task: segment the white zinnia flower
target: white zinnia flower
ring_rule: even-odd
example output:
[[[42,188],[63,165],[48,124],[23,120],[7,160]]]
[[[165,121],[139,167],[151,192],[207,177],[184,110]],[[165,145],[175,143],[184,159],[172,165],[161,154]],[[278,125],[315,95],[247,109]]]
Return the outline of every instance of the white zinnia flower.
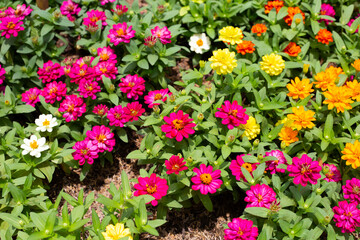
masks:
[[[21,145],[21,148],[24,149],[22,153],[24,155],[30,153],[31,156],[36,156],[34,157],[38,158],[41,156],[41,152],[46,150],[49,149],[49,146],[45,144],[46,140],[45,137],[43,137],[39,139],[35,135],[31,135],[30,138],[30,139],[25,138],[23,141],[24,141],[24,144]]]
[[[56,118],[54,117],[50,114],[44,115],[46,114],[41,114],[38,119],[35,120],[35,124],[39,127],[36,128],[36,131],[46,132],[44,131],[52,132],[53,128],[54,127],[58,125],[57,121],[56,123]]]
[[[210,45],[211,43],[209,37],[206,36],[205,33],[201,33],[203,34],[194,34],[194,35],[190,37],[190,43],[189,41],[190,49],[195,52],[201,54],[209,50],[210,49]]]

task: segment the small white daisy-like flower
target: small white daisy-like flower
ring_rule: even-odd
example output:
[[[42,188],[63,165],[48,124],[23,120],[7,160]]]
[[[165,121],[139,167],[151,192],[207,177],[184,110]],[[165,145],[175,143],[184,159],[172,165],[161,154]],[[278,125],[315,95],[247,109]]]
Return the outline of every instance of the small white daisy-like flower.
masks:
[[[50,114],[44,115],[46,114],[41,114],[38,119],[35,120],[35,124],[39,127],[36,128],[36,131],[46,132],[44,131],[52,132],[53,128],[54,127],[58,125],[57,121],[56,123],[56,118],[54,117]]]
[[[194,35],[190,37],[190,39],[189,43],[191,51],[195,51],[196,53],[201,54],[209,50],[210,49],[210,45],[211,43],[209,37],[206,36],[205,33],[201,33],[203,34],[194,34]]]
[[[34,157],[38,158],[41,156],[41,152],[45,151],[45,150],[49,149],[49,146],[45,144],[46,142],[45,136],[39,139],[35,135],[31,135],[30,138],[30,139],[25,138],[23,141],[24,141],[24,144],[21,145],[21,148],[24,149],[22,153],[24,155],[30,153],[31,156],[36,156]]]

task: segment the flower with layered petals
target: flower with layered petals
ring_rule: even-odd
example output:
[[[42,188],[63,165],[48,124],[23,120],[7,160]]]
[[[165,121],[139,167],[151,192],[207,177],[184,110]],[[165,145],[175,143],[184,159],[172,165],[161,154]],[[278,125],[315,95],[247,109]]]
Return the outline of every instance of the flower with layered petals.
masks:
[[[229,168],[231,171],[233,176],[235,176],[237,181],[241,181],[239,180],[241,179],[246,182],[248,181],[246,179],[242,172],[241,167],[245,168],[250,174],[252,177],[252,172],[256,169],[259,164],[260,163],[252,163],[246,162],[243,160],[243,156],[245,156],[245,154],[241,154],[236,157],[236,160],[232,160],[230,164]]]
[[[102,61],[98,63],[95,67],[95,73],[97,76],[97,80],[101,80],[102,78],[102,76],[104,76],[111,79],[116,79],[116,75],[118,74],[118,68],[114,65],[116,64],[116,60],[114,61],[109,60],[107,61]]]
[[[160,105],[160,103],[155,103],[155,101],[160,100],[161,100],[164,102],[168,99],[166,98],[172,94],[172,93],[168,91],[170,90],[166,88],[166,89],[157,90],[151,91],[144,97],[145,101],[145,104],[148,104],[148,107],[151,108],[156,105]]]
[[[296,57],[301,51],[300,45],[299,47],[295,42],[290,42],[285,48],[283,51],[285,53],[289,55],[290,56]]]
[[[120,223],[117,223],[115,226],[111,224],[106,227],[106,232],[102,232],[102,234],[105,239],[106,240],[116,240],[121,239],[127,237],[128,240],[133,240],[133,238],[132,236],[129,228],[125,228],[124,224]]]
[[[187,168],[189,167],[185,166],[186,162],[185,163],[184,158],[180,158],[180,157],[176,155],[172,155],[169,160],[165,160],[165,165],[167,170],[169,170],[165,173],[169,174],[176,173],[174,174],[179,174],[179,172],[189,169]]]
[[[127,12],[128,10],[127,6],[123,5],[116,5],[116,8],[115,9],[111,9],[111,11],[118,15],[119,16],[120,16]]]
[[[23,23],[20,18],[13,16],[9,16],[11,17],[6,17],[0,18],[1,19],[0,24],[0,31],[2,31],[1,36],[6,36],[4,37],[8,39],[12,36],[17,37],[19,32],[24,30],[24,28],[22,25]]]
[[[323,3],[321,4],[320,15],[324,15],[332,17],[334,17],[336,13],[334,9],[330,4]],[[328,24],[333,22],[334,21],[330,20],[327,19],[322,18],[317,21],[319,22],[325,22],[326,25],[328,25]]]
[[[336,226],[340,228],[342,233],[350,233],[355,232],[357,227],[360,227],[360,210],[357,208],[358,204],[356,203],[349,203],[346,201],[341,201],[337,203],[340,206],[337,206],[333,207],[334,215],[334,221],[336,222]]]
[[[231,101],[225,101],[221,108],[217,108],[218,111],[215,113],[215,117],[222,118],[222,124],[227,125],[228,129],[233,129],[233,128],[238,126],[241,124],[246,124],[249,118],[249,117],[246,113],[245,115],[246,110],[241,106],[240,106],[236,100],[232,103],[229,102]]]
[[[112,2],[110,3],[117,1],[115,0],[100,0],[101,5],[105,5],[107,3]]]
[[[317,120],[313,117],[315,114],[316,113],[310,110],[305,111],[304,106],[299,106],[301,107],[293,107],[292,110],[293,114],[288,114],[287,117],[291,120],[293,120],[293,124],[292,125],[295,129],[300,130],[303,128],[308,128],[310,129],[314,127],[316,125],[311,121],[313,121]]]
[[[337,67],[331,66],[324,71],[322,71],[315,75],[314,78],[316,81],[315,83],[314,81],[315,87],[319,88],[323,91],[327,90],[330,87],[335,86],[339,79],[339,75],[342,74],[344,74],[343,70],[341,67]]]
[[[217,170],[213,171],[213,167],[211,166],[206,167],[206,165],[205,164],[201,164],[199,169],[194,167],[193,171],[197,174],[193,178],[192,176],[191,181],[195,184],[191,186],[193,190],[200,190],[200,193],[204,195],[210,193],[212,194],[216,192],[218,188],[220,188],[223,182],[223,181],[218,178],[220,178],[221,170]]]
[[[200,33],[202,34],[195,34],[190,37],[189,46],[190,44],[190,49],[191,51],[195,51],[196,53],[201,54],[209,50],[210,48],[211,43],[209,37],[206,36],[205,33]]]
[[[47,84],[42,91],[41,94],[45,98],[45,102],[52,104],[56,101],[60,101],[63,97],[65,97],[67,93],[67,89],[66,84],[61,81],[58,82],[54,81],[52,82]]]
[[[137,121],[141,115],[145,112],[145,110],[139,102],[131,102],[133,103],[128,103],[123,109],[125,115],[127,119],[127,121],[134,122],[132,121]]]
[[[255,118],[251,116],[249,116],[249,118],[246,123],[246,124],[238,126],[241,127],[239,128],[245,130],[243,134],[241,135],[242,139],[243,137],[247,137],[249,141],[257,137],[258,134],[260,134],[260,125],[257,123]]]
[[[236,47],[237,52],[242,54],[243,55],[247,54],[245,53],[250,53],[250,54],[254,52],[255,50],[254,46],[256,45],[250,41],[243,40],[241,44],[240,42]]]
[[[0,66],[0,86],[5,80],[5,76],[6,72],[4,68],[1,67],[1,64]]]
[[[270,11],[275,7],[277,14],[284,5],[284,2],[280,0],[275,0],[273,1],[268,1],[266,5],[264,6],[265,8],[265,12],[266,14],[270,13]]]
[[[353,103],[353,100],[351,100],[351,91],[345,86],[338,87],[336,86],[331,86],[333,87],[329,87],[327,91],[323,93],[326,98],[327,99],[323,101],[324,104],[328,104],[328,108],[329,110],[334,108],[335,106],[338,114],[339,111],[340,112],[344,112],[346,108],[347,110],[352,109],[351,103]]]
[[[80,80],[79,88],[76,90],[80,93],[78,94],[84,97],[84,98],[88,98],[89,97],[94,100],[95,99],[97,98],[96,93],[101,91],[101,89],[99,85],[96,81],[89,81],[85,79],[81,79],[83,80]]]
[[[71,0],[65,0],[64,2],[63,0],[61,7],[60,5],[60,10],[62,15],[67,16],[68,20],[73,21],[75,20],[75,17],[72,15],[78,15],[78,14],[81,10],[81,8],[75,3]]]
[[[29,139],[26,138],[22,141],[24,142],[20,147],[23,149],[22,154],[25,155],[30,153],[31,156],[36,156],[34,157],[38,158],[41,156],[41,152],[45,151],[46,150],[50,148],[48,147],[50,146],[46,145],[46,141],[45,137],[40,138],[38,139],[36,135],[31,135]]]
[[[288,7],[288,14],[284,19],[285,22],[290,26],[291,26],[291,24],[295,15],[300,13],[302,16],[304,24],[305,24],[305,14],[301,11],[299,7]]]
[[[258,24],[253,25],[251,29],[251,32],[257,34],[258,38],[259,37],[264,33],[266,33],[267,29],[267,28],[265,24],[258,23]]]
[[[77,151],[72,153],[73,159],[79,161],[79,165],[84,165],[86,161],[89,164],[93,164],[94,160],[98,158],[98,149],[97,145],[94,145],[89,139],[85,139],[85,140],[77,142],[75,144],[72,148]]]
[[[112,28],[112,29],[109,30],[109,33],[107,37],[110,38],[110,42],[114,43],[115,46],[122,42],[127,43],[129,43],[131,38],[135,37],[135,30],[132,30],[132,26],[130,26],[128,27],[126,22],[122,22],[124,23],[114,24]]]
[[[150,47],[150,48],[154,47],[155,43],[156,45],[157,39],[157,38],[153,36],[149,36],[145,38],[144,41],[144,45]]]
[[[233,45],[241,43],[244,36],[242,31],[240,28],[231,26],[229,26],[222,28],[219,32],[219,40],[223,41],[225,43]]]
[[[39,68],[38,72],[37,72],[39,76],[39,79],[41,79],[43,83],[50,82],[59,78],[63,75],[64,75],[64,71],[62,65],[61,67],[59,63],[53,63],[50,59],[48,62],[44,63],[43,68]]]
[[[228,225],[229,228],[224,230],[224,240],[256,240],[258,235],[258,228],[254,226],[253,227],[253,222],[250,220],[243,219],[239,218],[234,218]]]
[[[318,179],[321,178],[320,172],[322,169],[318,161],[313,161],[308,155],[304,154],[300,157],[302,158],[294,157],[292,160],[292,164],[287,166],[287,171],[291,172],[290,173],[289,176],[294,178],[293,182],[295,183],[293,184],[300,184],[305,187],[309,181],[312,184],[316,184]]]
[[[117,60],[116,62],[117,55],[115,54],[113,49],[110,48],[112,47],[106,46],[108,47],[98,48],[97,51],[99,58],[100,56],[100,61],[109,61],[107,60],[114,61],[116,64]]]
[[[360,72],[360,59],[357,59],[350,65],[354,67],[356,71]]]
[[[360,142],[357,140],[356,139],[354,143],[346,143],[346,145],[342,152],[340,152],[344,155],[341,158],[346,161],[346,165],[350,165],[355,169],[359,167],[360,167]]]
[[[87,17],[83,19],[83,24],[89,27],[90,26],[97,26],[97,22],[100,21],[102,22],[102,26],[106,26],[107,25],[105,12],[104,12],[97,10],[91,10],[86,13],[87,15]]]
[[[221,49],[214,51],[213,52],[213,56],[208,59],[208,60],[212,62],[210,66],[214,70],[215,70],[217,74],[222,75],[227,74],[232,72],[235,67],[237,67],[237,62],[235,58],[235,52],[230,52],[227,48],[225,49]]]
[[[333,42],[333,40],[332,33],[326,29],[320,29],[316,36],[315,37],[318,41],[319,42],[327,45],[331,42]]]
[[[8,7],[6,10],[6,12],[8,15],[16,17],[22,20],[27,16],[34,10],[29,7],[31,6],[26,6],[25,4],[19,5],[21,4],[17,5],[16,9],[11,8],[13,7]]]
[[[137,75],[138,74],[132,75],[128,74],[126,77],[121,79],[121,83],[119,85],[121,93],[122,92],[126,94],[127,94],[127,98],[134,98],[136,101],[141,94],[142,96],[145,90],[145,80],[141,77]]]
[[[294,130],[290,127],[284,126],[281,130],[279,134],[278,133],[279,138],[282,142],[283,143],[287,146],[294,142],[299,141],[299,138],[297,137],[298,131]]]
[[[278,159],[276,160],[266,161],[267,168],[264,170],[269,171],[270,171],[271,174],[275,174],[278,172],[284,173],[285,171],[285,169],[278,168],[278,165],[281,164],[287,164],[287,161],[282,151],[278,150],[273,150],[269,152],[264,153],[266,157],[270,156],[275,157]]]
[[[52,132],[53,128],[54,127],[58,125],[57,121],[56,121],[57,119],[50,114],[41,114],[38,119],[35,120],[35,125],[36,123],[37,127],[35,130],[37,131],[46,132],[44,131]]]
[[[348,200],[352,203],[360,204],[360,180],[355,178],[350,179],[352,180],[347,180],[345,185],[342,186],[344,197],[346,199],[350,199]]]
[[[108,111],[109,110],[107,106],[103,104],[99,104],[95,106],[94,105],[93,113],[94,113],[99,116],[102,117],[106,115]]]
[[[314,89],[312,89],[313,83],[310,83],[310,80],[306,78],[305,78],[301,80],[297,77],[295,77],[295,79],[290,81],[292,82],[286,85],[286,86],[289,91],[290,92],[286,95],[293,98],[294,99],[299,99],[297,98],[304,99],[312,93],[310,92],[314,92]]]
[[[110,153],[115,145],[114,133],[111,132],[110,128],[107,127],[103,125],[100,126],[93,126],[92,130],[86,132],[87,139],[91,141],[93,145],[96,145],[99,151],[100,152],[109,151]]]
[[[262,57],[262,61],[260,63],[260,68],[264,71],[271,76],[275,76],[281,74],[285,68],[285,62],[280,55],[273,53],[269,54]]]
[[[109,125],[112,126],[123,127],[126,122],[128,122],[128,118],[126,114],[125,116],[124,109],[121,105],[119,105],[112,108],[110,108],[107,114],[107,118],[108,118],[110,122]]]
[[[248,202],[246,208],[251,207],[262,207],[269,208],[272,202],[276,201],[276,194],[272,188],[265,184],[258,184],[250,186],[250,190],[246,191],[246,195],[247,195],[243,201]]]
[[[170,113],[170,116],[164,116],[163,120],[167,123],[161,126],[161,130],[165,133],[166,133],[166,137],[170,138],[170,139],[174,138],[179,142],[183,140],[183,138],[188,138],[190,133],[191,134],[195,133],[195,130],[193,129],[196,125],[197,124],[191,122],[194,120],[190,118],[188,114],[183,114],[183,113],[182,109],[176,113]]]
[[[352,99],[358,101],[359,103],[360,99],[360,83],[356,80],[352,80],[354,81],[348,81],[347,80],[346,85],[351,92],[351,97]]]
[[[163,179],[159,177],[154,173],[152,173],[150,177],[139,177],[138,180],[139,183],[134,185],[134,188],[138,191],[135,191],[134,196],[147,195],[153,196],[155,199],[151,201],[152,206],[156,206],[161,198],[167,194],[168,187],[166,179]]]
[[[31,105],[31,106],[35,107],[35,104],[40,101],[39,96],[41,94],[41,90],[35,87],[34,88],[30,88],[30,89],[23,93],[22,94],[22,101],[26,103],[27,105]]]
[[[68,75],[70,78],[71,79],[70,82],[74,82],[75,84],[79,84],[81,80],[84,80],[91,81],[96,77],[95,70],[83,61],[83,59],[80,59],[74,63],[71,67],[71,69]]]
[[[330,182],[337,182],[341,181],[341,174],[340,172],[335,165],[331,164],[323,164],[323,169],[322,167],[323,173],[324,173],[326,177],[324,179],[325,181]]]
[[[84,103],[82,98],[77,96],[78,95],[68,95],[60,104],[60,106],[58,110],[60,112],[64,112],[63,117],[64,117],[66,122],[74,121],[78,119],[77,118],[82,116],[82,114],[86,112],[86,104]]]
[[[166,44],[171,43],[171,33],[165,25],[163,28],[161,28],[158,26],[157,26],[153,29],[151,29],[151,33],[152,35],[160,40],[162,44]]]

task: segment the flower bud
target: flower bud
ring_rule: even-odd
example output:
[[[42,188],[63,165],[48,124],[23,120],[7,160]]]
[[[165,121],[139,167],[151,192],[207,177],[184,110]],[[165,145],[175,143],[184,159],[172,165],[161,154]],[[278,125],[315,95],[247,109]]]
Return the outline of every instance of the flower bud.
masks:
[[[301,23],[301,19],[297,18],[296,20],[295,18],[295,22],[297,25]]]
[[[63,115],[58,111],[56,111],[54,115],[57,117],[61,117]]]
[[[115,89],[115,85],[114,84],[110,84],[109,89],[112,93]]]
[[[114,15],[113,18],[113,19],[116,23],[119,19],[119,16],[118,15]]]
[[[230,135],[228,138],[228,142],[231,143],[236,139],[234,135]]]
[[[260,141],[259,139],[255,139],[253,143],[253,146],[256,147],[259,145]]]
[[[27,72],[27,68],[24,66],[22,66],[21,69],[22,72],[26,73]]]
[[[154,105],[153,107],[153,111],[158,114],[160,113],[160,107],[158,105]]]
[[[304,64],[303,67],[303,73],[307,74],[306,73],[308,72],[310,65],[311,64]]]
[[[165,12],[165,6],[163,5],[158,5],[157,10],[159,14],[161,14]]]
[[[190,155],[187,159],[187,162],[191,163],[192,161],[193,163],[193,159]]]
[[[326,225],[330,223],[331,219],[329,216],[325,216],[324,221],[323,219],[323,224]]]
[[[10,101],[9,100],[5,100],[5,105],[9,106],[10,105]]]
[[[183,89],[180,94],[182,95],[186,95],[186,91]]]
[[[263,154],[258,154],[257,160],[258,159],[260,161],[264,158]]]
[[[206,61],[202,60],[200,60],[199,63],[200,68],[204,68],[205,67]]]
[[[149,156],[151,154],[151,150],[149,149],[147,149],[146,152]]]
[[[285,142],[282,141],[281,144],[281,149],[285,149],[287,147]]]
[[[205,118],[204,117],[203,113],[199,113],[197,116],[197,118],[200,122],[201,121]]]
[[[170,102],[174,102],[176,99],[176,97],[173,93],[172,96],[171,94],[169,98]]]
[[[38,36],[35,36],[31,37],[31,40],[34,45],[38,45],[39,41],[38,43]]]
[[[180,153],[179,153],[176,155],[180,158],[182,158],[182,154]]]
[[[57,11],[54,11],[53,15],[55,20],[56,20],[63,16],[59,10],[55,10]]]

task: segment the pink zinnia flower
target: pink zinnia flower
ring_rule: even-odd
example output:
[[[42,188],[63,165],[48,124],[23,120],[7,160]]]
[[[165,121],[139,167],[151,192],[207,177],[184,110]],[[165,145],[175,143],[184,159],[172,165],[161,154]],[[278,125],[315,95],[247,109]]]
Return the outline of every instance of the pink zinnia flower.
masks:
[[[159,26],[157,26],[153,29],[151,29],[151,33],[154,37],[158,38],[161,42],[163,44],[171,43],[171,33],[166,26],[160,29]]]
[[[92,144],[97,146],[99,151],[100,152],[109,151],[110,153],[115,145],[114,133],[111,132],[110,128],[107,127],[103,125],[99,126],[93,126],[92,130],[86,132],[86,135],[89,140],[92,141]]]
[[[85,98],[91,97],[93,100],[97,98],[96,95],[96,93],[101,91],[101,89],[97,82],[95,81],[89,81],[85,79],[83,79],[80,81],[79,88],[76,90],[80,92],[78,93]]]
[[[72,147],[75,151],[76,150],[72,155],[74,159],[79,161],[79,165],[84,165],[85,161],[86,162],[89,164],[93,164],[94,160],[94,159],[98,158],[98,150],[96,145],[93,145],[91,141],[87,139],[85,139],[85,140],[74,143],[76,144]]]
[[[342,187],[344,194],[344,198],[347,199],[352,203],[360,204],[360,180],[355,178],[350,179],[352,180],[347,180],[345,185],[342,186]]]
[[[64,112],[63,117],[64,117],[66,122],[69,122],[73,120],[77,120],[77,118],[82,116],[82,114],[86,112],[86,104],[84,103],[82,98],[77,96],[78,95],[68,95],[60,104],[60,106],[58,110],[60,112]]]
[[[209,193],[213,194],[214,193],[220,188],[223,182],[223,181],[218,178],[220,178],[221,170],[217,170],[213,171],[213,167],[211,166],[206,167],[206,165],[205,164],[201,164],[199,169],[194,167],[193,171],[197,174],[193,178],[192,176],[191,181],[195,184],[191,186],[193,190],[200,190],[200,193],[205,195]]]
[[[82,79],[89,81],[92,81],[96,75],[95,72],[95,70],[91,67],[90,67],[86,64],[78,64],[78,60],[77,62],[73,64],[70,71],[68,75],[71,79],[70,83],[71,82],[75,82],[73,83],[79,84]]]
[[[17,5],[16,9],[11,8],[13,7],[8,7],[8,10],[7,8],[6,12],[8,15],[16,17],[22,20],[33,11],[30,7],[31,6],[27,6],[24,4],[20,5]]]
[[[112,49],[108,46],[109,47],[98,48],[97,51],[99,58],[100,56],[100,61],[105,61],[110,60],[115,61],[116,64],[116,58],[117,58],[116,54],[115,54],[113,49]]]
[[[102,117],[106,115],[108,111],[109,110],[107,106],[102,104],[101,104],[94,106],[93,114],[94,113],[98,115],[98,116]]]
[[[104,12],[97,10],[90,10],[92,11],[88,11],[87,14],[88,17],[84,18],[83,24],[89,27],[90,25],[93,26],[97,26],[97,24],[96,23],[101,20],[102,22],[102,26],[106,26],[107,25],[105,12]]]
[[[136,30],[132,30],[132,26],[130,26],[128,27],[126,22],[122,23],[116,24],[114,24],[112,29],[109,30],[109,33],[107,37],[110,38],[110,42],[113,42],[115,46],[119,44],[120,42],[129,43],[131,38],[133,38],[135,35]]]
[[[321,167],[318,161],[313,161],[308,155],[304,154],[303,154],[301,158],[295,157],[292,160],[292,165],[288,165],[286,170],[290,172],[289,176],[291,177],[295,177],[293,181],[294,181],[294,184],[300,184],[305,187],[309,181],[312,185],[317,183],[317,179],[321,178],[320,172],[322,168]]]
[[[140,94],[142,96],[145,90],[145,80],[141,77],[136,74],[134,75],[130,75],[130,74],[123,78],[122,77],[121,82],[119,85],[120,89],[123,93],[127,94],[127,98],[134,98],[134,100],[137,100]]]
[[[326,15],[332,17],[334,17],[336,13],[335,12],[334,8],[329,4],[323,3],[321,6],[320,15]],[[323,19],[319,19],[321,20],[318,20],[318,22],[325,22],[326,25],[329,25],[327,24],[334,22],[331,20]]]
[[[118,74],[118,70],[116,66],[115,67],[116,60],[110,60],[106,61],[102,61],[98,63],[95,67],[95,73],[97,76],[97,80],[101,80],[103,75],[104,76],[107,77],[111,79],[116,79],[116,75]]]
[[[24,24],[23,23],[20,18],[14,17],[3,17],[5,18],[1,18],[0,25],[0,31],[2,31],[1,36],[5,36],[5,38],[9,38],[12,36],[16,37],[18,36],[18,32],[24,30],[24,27],[20,25]]]
[[[114,2],[117,0],[100,0],[101,5],[104,5],[109,2]]]
[[[127,121],[134,122],[132,121],[137,121],[141,115],[145,112],[145,110],[139,102],[131,102],[133,103],[128,103],[126,107],[123,108],[124,113],[127,119]]]
[[[164,103],[167,99],[167,96],[169,96],[173,93],[169,92],[169,89],[165,88],[167,89],[165,89],[150,91],[147,96],[144,97],[146,105],[147,103],[149,108],[153,108],[154,105],[161,105],[158,103],[153,103],[158,100],[162,100]]]
[[[73,21],[75,20],[75,17],[71,15],[78,15],[81,9],[76,3],[72,2],[72,0],[65,0],[67,1],[63,1],[62,5],[60,6],[60,10],[62,15],[67,16],[68,20]]]
[[[272,188],[265,184],[257,184],[250,187],[250,190],[246,191],[246,195],[247,195],[244,200],[248,203],[246,207],[264,207],[269,209],[271,204],[272,203],[276,201],[276,194]]]
[[[5,80],[5,76],[6,72],[4,68],[1,67],[1,64],[0,66],[0,86]]]
[[[63,75],[64,75],[64,70],[62,66],[58,63],[53,63],[50,59],[49,61],[43,64],[43,68],[39,68],[39,69],[37,72],[40,80],[41,78],[43,83],[50,82],[59,78]]]
[[[52,104],[56,101],[60,101],[62,98],[66,96],[67,90],[66,84],[61,81],[58,82],[54,81],[52,82],[47,84],[46,86],[41,93],[42,97],[43,95],[45,99],[45,102]]]
[[[153,36],[149,36],[145,38],[144,41],[144,45],[150,47],[150,48],[154,46],[156,44],[157,40],[157,38]]]
[[[219,111],[215,113],[215,117],[222,118],[222,124],[227,125],[228,129],[233,129],[233,128],[238,126],[241,124],[246,124],[249,118],[249,116],[245,113],[246,109],[245,109],[237,103],[236,99],[233,103],[230,103],[230,101],[225,101],[221,108],[218,108]]]
[[[164,121],[168,124],[165,124],[161,126],[161,130],[165,133],[166,133],[166,137],[170,138],[174,138],[179,142],[183,140],[183,138],[188,138],[190,133],[191,134],[195,133],[195,131],[193,128],[197,125],[194,123],[190,123],[194,120],[188,117],[190,116],[187,114],[184,115],[182,110],[181,110],[176,113],[171,113],[169,117],[168,116],[164,116]]]
[[[128,122],[128,118],[127,115],[125,115],[123,107],[120,105],[110,108],[109,112],[108,110],[107,118],[108,118],[110,122],[109,125],[112,126],[123,127],[124,125],[124,123]]]
[[[40,101],[39,96],[41,94],[41,90],[35,87],[34,88],[30,88],[30,89],[23,93],[22,94],[22,101],[26,103],[27,105],[31,105],[31,106],[35,107],[35,104]]]
[[[225,229],[224,232],[225,233],[224,240],[256,240],[256,239],[258,235],[258,228],[254,226],[253,227],[253,222],[250,220],[243,219],[239,218],[234,218],[228,225],[229,229]]]
[[[128,9],[125,5],[116,5],[116,9],[114,10],[115,9],[110,10],[115,13],[119,16],[123,15],[125,13],[129,10]]]
[[[323,164],[323,170],[322,168],[324,175],[325,173],[326,178],[324,178],[325,181],[330,182],[337,182],[341,181],[341,174],[340,172],[335,165],[331,164]]]
[[[174,174],[179,174],[179,172],[189,169],[187,168],[189,167],[185,166],[186,162],[185,163],[184,158],[180,158],[180,157],[176,155],[172,155],[169,160],[165,160],[165,165],[167,170],[169,170],[165,173],[169,174],[176,173]]]
[[[360,211],[357,207],[358,203],[349,203],[346,201],[340,201],[338,206],[333,207],[334,215],[334,221],[336,222],[336,226],[340,228],[342,233],[350,233],[356,231],[356,227],[360,227]]]
[[[277,172],[285,173],[285,169],[278,168],[276,167],[280,164],[287,164],[286,158],[285,157],[282,151],[278,150],[273,150],[270,152],[266,152],[265,155],[268,156],[272,156],[277,158],[277,160],[269,161],[266,162],[267,166],[266,171],[270,171],[271,174],[275,174]]]
[[[163,179],[159,177],[157,177],[155,173],[152,173],[150,177],[139,177],[138,180],[139,183],[134,185],[134,188],[138,191],[135,191],[134,196],[147,195],[153,196],[155,199],[151,201],[152,206],[156,206],[161,198],[167,194],[168,187],[166,179]]]
[[[260,164],[258,163],[253,163],[243,162],[245,161],[241,158],[246,155],[245,154],[241,154],[236,157],[236,160],[232,160],[230,164],[229,168],[232,172],[232,176],[233,174],[236,178],[236,180],[240,181],[240,179],[241,179],[246,182],[248,181],[246,179],[242,172],[241,167],[244,167],[253,177],[252,172],[258,167],[256,166]],[[250,155],[249,153],[248,155]]]

